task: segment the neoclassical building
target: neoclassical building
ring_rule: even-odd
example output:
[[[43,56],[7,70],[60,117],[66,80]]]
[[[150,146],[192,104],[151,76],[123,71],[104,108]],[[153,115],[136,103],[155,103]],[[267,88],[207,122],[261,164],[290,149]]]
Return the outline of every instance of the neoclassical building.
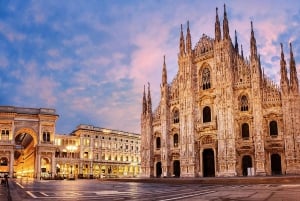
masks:
[[[159,105],[153,111],[149,84],[148,92],[144,91],[142,104],[141,125],[141,175],[147,177],[175,176],[180,177],[210,177],[258,175],[300,174],[300,112],[299,85],[292,47],[290,43],[289,66],[286,61],[282,43],[280,62],[272,68],[279,70],[281,75],[279,85],[273,81],[263,72],[258,51],[252,21],[250,32],[250,58],[245,58],[239,47],[236,34],[233,42],[230,35],[226,9],[224,4],[223,26],[222,28],[216,8],[215,32],[214,39],[203,34],[192,49],[190,28],[188,23],[185,38],[181,25],[178,59],[178,72],[171,83],[167,83],[167,66],[164,59],[162,67],[161,95]]]
[[[7,174],[11,177],[53,178],[55,177],[66,178],[98,178],[102,176],[127,177],[133,177],[138,175],[140,171],[140,135],[133,133],[97,127],[90,125],[79,125],[71,134],[63,135],[56,133],[56,121],[59,117],[54,109],[39,108],[28,108],[8,106],[0,106],[0,175]]]

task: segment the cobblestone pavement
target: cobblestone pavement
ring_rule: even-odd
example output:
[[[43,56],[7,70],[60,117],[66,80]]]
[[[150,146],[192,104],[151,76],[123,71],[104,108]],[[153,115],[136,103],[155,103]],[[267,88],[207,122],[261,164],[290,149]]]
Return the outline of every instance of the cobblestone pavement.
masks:
[[[172,178],[152,179],[132,179],[127,180],[123,179],[105,180],[79,180],[71,181],[67,180],[57,181],[44,181],[27,179],[10,181],[11,183],[10,188],[13,201],[31,201],[35,200],[52,201],[71,201],[75,200],[79,201],[98,200],[114,200],[159,201],[185,200],[188,201],[230,201],[234,200],[253,201],[283,201],[281,200],[295,201],[300,200],[300,177],[271,177],[269,178],[223,178],[201,179],[186,179],[182,178],[176,179]]]

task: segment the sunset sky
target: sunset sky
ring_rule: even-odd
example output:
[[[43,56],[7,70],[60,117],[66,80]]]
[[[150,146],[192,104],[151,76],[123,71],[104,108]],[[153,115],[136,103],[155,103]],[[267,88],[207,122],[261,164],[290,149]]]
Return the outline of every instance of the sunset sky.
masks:
[[[0,105],[40,108],[54,108],[59,115],[56,132],[62,134],[69,134],[80,124],[90,124],[95,126],[131,132],[140,133],[140,120],[142,96],[144,85],[150,81],[153,109],[157,107],[160,96],[160,87],[163,58],[165,54],[169,83],[173,79],[178,69],[177,62],[177,55],[179,48],[180,24],[186,33],[187,20],[190,24],[193,48],[203,33],[214,38],[215,9],[219,7],[219,16],[222,24],[223,18],[223,6],[225,2],[228,16],[231,38],[234,39],[234,30],[237,31],[239,45],[243,44],[244,56],[249,56],[250,23],[252,19],[257,44],[264,72],[278,84],[279,78],[280,43],[283,43],[287,64],[289,60],[289,42],[292,42],[298,74],[300,70],[300,0],[254,0],[250,1],[234,0],[229,1],[209,0],[90,0],[52,0],[47,1],[39,0],[28,1],[18,0],[14,1],[0,0]]]

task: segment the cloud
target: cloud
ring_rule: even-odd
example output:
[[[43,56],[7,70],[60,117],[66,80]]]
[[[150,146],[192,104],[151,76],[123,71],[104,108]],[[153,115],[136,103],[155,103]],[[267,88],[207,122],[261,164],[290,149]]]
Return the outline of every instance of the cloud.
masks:
[[[49,49],[47,52],[48,55],[55,58],[59,57],[60,53],[61,52],[57,49]]]
[[[7,68],[9,65],[9,60],[7,59],[8,58],[3,55],[0,55],[0,68]]]
[[[72,66],[74,63],[73,59],[69,58],[62,58],[58,59],[56,58],[55,60],[51,60],[47,61],[46,65],[49,69],[54,70],[59,70],[61,71],[66,69]]]
[[[20,105],[24,105],[23,100],[20,98],[23,97],[26,99],[29,99],[34,98],[36,106],[37,105],[42,103],[47,107],[51,107],[55,106],[57,102],[57,98],[55,94],[56,88],[60,85],[54,81],[51,77],[47,76],[40,76],[37,69],[38,65],[35,61],[30,61],[27,63],[25,63],[26,70],[25,74],[22,74],[20,78],[20,85],[16,86],[18,97],[14,97],[19,106]]]
[[[0,21],[0,33],[6,37],[10,42],[21,41],[26,39],[26,35],[16,30],[15,30],[8,24]]]
[[[5,76],[1,78],[0,96],[8,97],[6,104],[21,105],[27,107],[54,107],[60,115],[57,126],[57,131],[68,133],[80,123],[87,123],[102,127],[106,127],[128,131],[140,132],[140,115],[143,86],[150,81],[153,109],[157,107],[160,96],[160,88],[163,59],[165,54],[169,83],[174,78],[178,70],[177,57],[179,46],[180,25],[183,24],[183,30],[185,35],[188,19],[190,24],[193,48],[204,33],[214,38],[215,7],[219,7],[219,16],[222,23],[224,1],[165,1],[123,1],[90,1],[88,5],[82,1],[71,2],[49,1],[41,3],[35,1],[20,3],[11,2],[8,6],[3,8],[3,14],[0,18],[0,52],[5,52],[0,58],[0,68]],[[249,57],[250,29],[250,21],[253,21],[256,40],[262,63],[266,74],[278,82],[279,76],[280,41],[284,44],[287,63],[289,54],[288,42],[292,41],[298,69],[300,61],[299,20],[299,8],[294,1],[237,1],[225,1],[230,27],[231,38],[234,39],[234,30],[237,29],[239,44],[243,45],[244,55]],[[7,95],[8,88],[19,96]],[[3,84],[4,80],[8,83]]]

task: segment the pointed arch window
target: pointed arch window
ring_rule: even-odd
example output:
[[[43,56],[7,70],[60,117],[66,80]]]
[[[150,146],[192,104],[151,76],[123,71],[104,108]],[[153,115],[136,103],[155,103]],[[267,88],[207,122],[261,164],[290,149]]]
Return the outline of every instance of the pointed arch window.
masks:
[[[211,122],[211,110],[209,106],[207,106],[203,108],[203,123]]]
[[[249,127],[248,123],[243,123],[242,126],[242,138],[244,139],[248,139],[250,135],[249,131]]]
[[[211,84],[210,80],[211,80],[210,76],[210,72],[209,68],[205,67],[202,72],[202,89],[205,90],[211,88]]]
[[[174,147],[178,147],[178,143],[179,141],[177,132],[175,135],[174,133],[173,139],[173,143]]]
[[[173,122],[174,124],[179,123],[179,111],[177,110],[175,110],[173,114]]]
[[[277,136],[278,134],[278,129],[277,122],[275,121],[271,121],[269,124],[270,136]]]
[[[160,149],[161,147],[161,141],[160,137],[157,137],[156,140],[156,149]]]
[[[241,104],[240,102],[241,106],[240,110],[241,108],[241,111],[248,111],[249,106],[248,103],[248,99],[244,94],[241,98]]]

